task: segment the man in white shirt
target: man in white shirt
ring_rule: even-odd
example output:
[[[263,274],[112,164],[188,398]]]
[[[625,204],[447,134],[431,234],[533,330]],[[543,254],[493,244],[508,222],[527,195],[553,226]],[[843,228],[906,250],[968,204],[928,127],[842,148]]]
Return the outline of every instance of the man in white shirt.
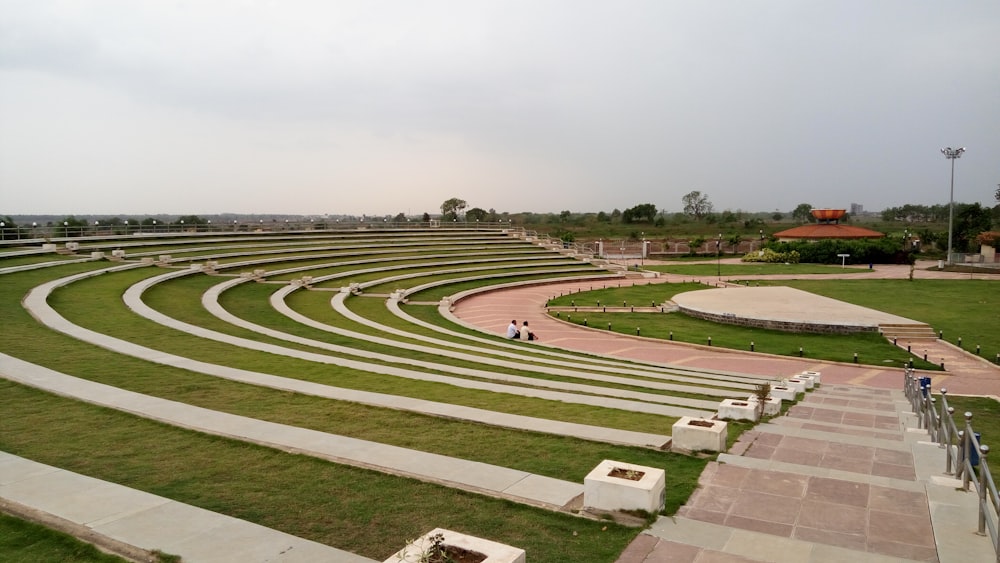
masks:
[[[506,337],[509,339],[516,339],[520,336],[519,330],[517,326],[516,320],[512,320],[510,325],[507,328],[507,332]]]

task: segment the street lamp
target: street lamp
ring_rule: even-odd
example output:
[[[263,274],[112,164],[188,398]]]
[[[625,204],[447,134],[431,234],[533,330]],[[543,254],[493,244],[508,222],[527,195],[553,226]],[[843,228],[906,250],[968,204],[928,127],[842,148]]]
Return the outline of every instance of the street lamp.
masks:
[[[641,234],[641,241],[640,258],[641,268],[644,268],[644,258],[646,251],[646,240],[643,231]]]
[[[946,263],[952,265],[952,249],[954,198],[954,164],[956,159],[960,158],[966,149],[964,147],[953,149],[949,147],[941,149],[941,153],[951,162],[951,175],[950,192],[949,215],[949,224]]]
[[[716,243],[717,249],[717,277],[721,278],[721,249],[722,235],[720,232]]]

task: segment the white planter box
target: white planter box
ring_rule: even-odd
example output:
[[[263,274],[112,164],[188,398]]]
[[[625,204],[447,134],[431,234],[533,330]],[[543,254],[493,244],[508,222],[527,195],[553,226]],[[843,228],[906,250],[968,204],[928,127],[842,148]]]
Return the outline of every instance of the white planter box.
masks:
[[[78,242],[66,242],[65,246],[67,250],[75,252],[79,250],[80,246]]]
[[[799,375],[806,376],[812,376],[816,385],[819,385],[821,382],[821,372],[813,371],[804,371]]]
[[[762,416],[772,416],[780,413],[781,403],[781,399],[773,396],[768,396],[765,401]],[[758,400],[756,396],[748,396],[748,402],[756,408]]]
[[[806,391],[806,383],[804,380],[796,378],[791,378],[784,381],[784,385],[792,389],[797,393],[801,393]]]
[[[726,452],[727,423],[719,420],[708,420],[685,416],[676,422],[672,427],[672,435],[671,450],[683,452],[708,451]]]
[[[437,528],[410,543],[397,553],[386,559],[384,563],[419,563],[432,545],[431,537],[440,533],[444,538],[443,545],[458,547],[466,550],[480,553],[487,556],[483,563],[526,563],[525,550],[441,528]]]
[[[724,420],[742,420],[757,421],[757,410],[756,403],[751,403],[748,401],[742,401],[734,399],[725,399],[719,403],[718,414],[718,418]]]
[[[94,260],[103,260],[105,257],[105,253],[101,251],[92,251],[91,254],[91,258]]]
[[[631,510],[644,510],[654,515],[663,509],[665,500],[665,472],[661,469],[608,460],[604,460],[585,477],[584,507],[608,511]],[[635,477],[613,476],[617,473],[631,473]]]
[[[798,393],[791,387],[783,385],[772,386],[770,392],[770,396],[780,400],[795,401]]]
[[[794,378],[803,381],[806,385],[806,390],[815,388],[815,380],[812,376],[800,374]]]
[[[171,256],[171,255],[159,255],[158,260],[158,262],[163,263],[171,262],[170,261],[172,257]]]

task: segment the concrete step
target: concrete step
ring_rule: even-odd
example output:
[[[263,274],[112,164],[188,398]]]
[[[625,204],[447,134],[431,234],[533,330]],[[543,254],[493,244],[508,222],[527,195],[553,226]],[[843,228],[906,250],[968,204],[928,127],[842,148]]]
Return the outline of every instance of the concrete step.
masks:
[[[702,554],[689,560],[725,561],[727,557],[738,557],[740,561],[781,561],[810,563],[817,562],[850,561],[854,563],[880,563],[899,562],[904,560],[883,555],[763,533],[728,527],[678,516],[660,518],[644,533],[679,545],[663,546],[676,554],[697,549]],[[683,546],[693,548],[685,550]]]

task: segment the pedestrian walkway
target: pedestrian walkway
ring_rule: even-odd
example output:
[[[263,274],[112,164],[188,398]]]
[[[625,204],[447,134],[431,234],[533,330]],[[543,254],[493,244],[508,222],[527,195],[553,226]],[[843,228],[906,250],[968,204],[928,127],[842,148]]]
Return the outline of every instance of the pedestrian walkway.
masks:
[[[6,511],[25,517],[37,518],[49,526],[71,534],[85,537],[88,541],[119,555],[151,560],[148,553],[157,549],[166,554],[182,555],[184,561],[217,563],[257,561],[284,562],[373,563],[371,559],[249,522],[134,489],[35,462],[0,451],[0,501]]]
[[[0,377],[60,395],[185,428],[312,456],[348,465],[372,469],[527,504],[558,510],[565,509],[583,493],[583,485],[508,468],[343,436],[221,412],[133,392],[64,374],[5,355],[0,353]]]
[[[995,558],[988,538],[976,536],[976,494],[957,490],[961,483],[944,475],[943,451],[919,429],[903,392],[823,385],[783,416],[745,433],[730,454],[723,454],[702,473],[697,491],[674,517],[660,518],[622,553],[617,563],[718,562],[882,562],[897,561],[954,562],[991,561]]]

